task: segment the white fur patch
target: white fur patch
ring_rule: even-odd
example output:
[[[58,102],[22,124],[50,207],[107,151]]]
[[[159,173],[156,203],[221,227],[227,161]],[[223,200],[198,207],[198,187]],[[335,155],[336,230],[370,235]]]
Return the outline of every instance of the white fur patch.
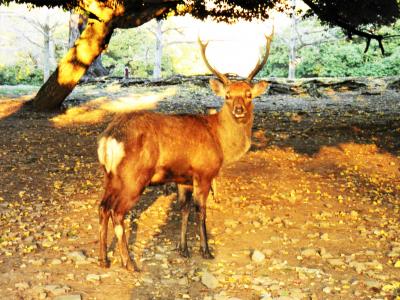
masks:
[[[105,168],[107,173],[111,173],[116,174],[116,171],[119,164],[124,157],[125,156],[124,145],[122,142],[119,142],[115,139],[111,137],[102,137],[99,142],[98,149],[98,157],[100,162]]]
[[[121,240],[124,232],[123,231],[123,227],[120,225],[116,225],[114,229],[115,234],[118,240]]]

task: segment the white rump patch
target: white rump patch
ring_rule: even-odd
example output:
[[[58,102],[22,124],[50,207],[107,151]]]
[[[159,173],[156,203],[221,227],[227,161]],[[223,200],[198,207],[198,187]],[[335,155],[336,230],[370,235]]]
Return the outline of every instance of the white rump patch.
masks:
[[[125,156],[124,145],[122,142],[119,142],[115,139],[111,137],[102,137],[99,142],[98,149],[98,157],[100,162],[105,168],[107,173],[111,173],[116,174],[116,171],[119,164],[124,157]]]
[[[123,235],[123,227],[120,225],[116,225],[114,229],[115,234],[118,240],[121,240]]]

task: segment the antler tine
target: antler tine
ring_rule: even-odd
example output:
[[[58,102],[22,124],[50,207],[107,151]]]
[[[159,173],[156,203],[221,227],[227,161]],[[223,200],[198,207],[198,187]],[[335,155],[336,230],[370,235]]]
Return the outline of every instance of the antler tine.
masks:
[[[208,43],[209,42],[207,42],[203,44],[199,36],[198,38],[198,42],[201,48],[201,51],[202,57],[206,65],[211,72],[216,76],[225,84],[229,83],[229,81],[228,77],[223,74],[219,72],[210,65],[206,57],[206,50]]]
[[[270,48],[274,33],[275,29],[275,26],[273,26],[272,29],[272,33],[269,35],[265,35],[266,41],[267,39],[266,50],[264,56],[264,57],[261,62],[259,61],[253,70],[248,76],[246,80],[246,81],[251,82],[252,80],[263,67],[266,63],[268,59],[270,51]]]

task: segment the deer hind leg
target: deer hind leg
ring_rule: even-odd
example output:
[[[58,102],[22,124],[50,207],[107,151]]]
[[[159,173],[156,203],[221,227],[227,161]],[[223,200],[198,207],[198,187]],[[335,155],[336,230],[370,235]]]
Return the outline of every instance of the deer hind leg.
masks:
[[[195,176],[193,183],[193,193],[196,209],[198,213],[199,222],[200,240],[200,251],[203,258],[210,259],[214,258],[209,249],[208,242],[206,226],[206,201],[210,190],[211,184],[212,179],[204,178],[196,178]]]
[[[178,198],[181,210],[181,218],[182,216],[181,224],[181,228],[179,248],[179,252],[181,256],[185,257],[189,257],[190,255],[187,244],[187,230],[188,220],[189,216],[192,197],[192,186],[187,185],[183,185],[179,184],[178,187]]]
[[[108,267],[111,265],[110,264],[107,258],[107,235],[109,219],[110,215],[109,203],[109,198],[105,197],[104,197],[101,202],[99,206],[99,222],[100,226],[99,233],[100,237],[99,246],[99,263],[101,267]]]

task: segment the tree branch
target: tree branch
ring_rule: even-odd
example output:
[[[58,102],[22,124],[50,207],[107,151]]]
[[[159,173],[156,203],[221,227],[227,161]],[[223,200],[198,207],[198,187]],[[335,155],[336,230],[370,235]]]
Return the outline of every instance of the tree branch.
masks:
[[[365,52],[368,50],[370,41],[372,38],[378,41],[381,52],[384,56],[384,48],[382,42],[384,36],[382,35],[374,34],[362,31],[348,24],[344,21],[340,20],[338,16],[332,14],[328,15],[322,12],[316,4],[314,4],[312,0],[302,0],[307,5],[313,10],[315,14],[317,14],[321,20],[325,20],[329,22],[346,30],[350,38],[352,34],[362,37],[367,39],[367,46]]]
[[[113,20],[113,24],[114,28],[128,28],[137,27],[157,17],[161,16],[165,13],[171,8],[177,5],[178,1],[170,1],[162,2],[158,1],[157,4],[144,6],[142,11],[137,12],[137,10],[130,11],[126,11],[123,15],[117,17]]]

